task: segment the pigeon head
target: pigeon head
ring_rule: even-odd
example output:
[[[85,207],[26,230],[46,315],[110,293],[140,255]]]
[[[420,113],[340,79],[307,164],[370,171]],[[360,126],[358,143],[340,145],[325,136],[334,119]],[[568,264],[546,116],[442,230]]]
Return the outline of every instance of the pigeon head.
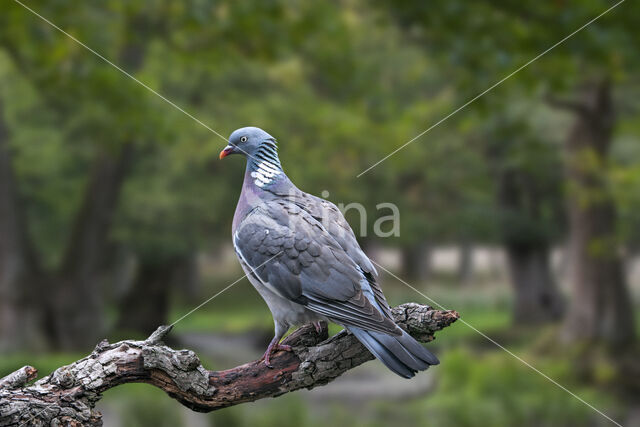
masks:
[[[244,155],[247,159],[247,172],[258,187],[265,188],[272,185],[284,175],[277,151],[277,144],[275,138],[270,135],[266,132],[256,127],[245,127],[235,130],[229,137],[228,144],[221,152],[219,157],[222,159],[232,154],[239,154]]]
[[[229,144],[224,148],[220,154],[220,159],[232,154],[241,154],[250,159],[257,156],[260,151],[270,151],[277,152],[276,139],[262,129],[255,127],[243,127],[232,132],[228,140]]]

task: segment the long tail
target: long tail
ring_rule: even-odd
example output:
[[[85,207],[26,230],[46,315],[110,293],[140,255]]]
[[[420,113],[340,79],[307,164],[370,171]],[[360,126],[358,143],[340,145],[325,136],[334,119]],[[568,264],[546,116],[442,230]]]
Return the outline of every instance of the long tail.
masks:
[[[395,336],[373,331],[369,331],[353,327],[347,329],[349,329],[353,334],[375,357],[381,361],[391,370],[397,374],[405,378],[412,378],[417,371],[425,370],[431,365],[435,365],[439,364],[439,359],[404,331],[401,336]]]

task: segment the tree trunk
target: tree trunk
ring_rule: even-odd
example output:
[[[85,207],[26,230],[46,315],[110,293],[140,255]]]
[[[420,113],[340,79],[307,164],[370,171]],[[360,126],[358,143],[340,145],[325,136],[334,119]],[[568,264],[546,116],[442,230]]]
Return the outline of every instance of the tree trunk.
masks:
[[[169,312],[169,301],[171,288],[176,276],[176,269],[179,268],[181,259],[176,258],[169,260],[141,260],[133,285],[123,299],[121,306],[117,328],[122,331],[137,332],[147,335],[154,331],[159,324],[166,324]]]
[[[133,284],[122,299],[120,313],[117,328],[122,331],[135,332],[148,335],[156,329],[157,325],[166,323],[169,315],[171,292],[174,286],[179,287],[186,301],[196,303],[198,297],[195,284],[198,280],[198,277],[195,252],[168,258],[159,259],[155,257],[141,260],[138,267]]]
[[[515,296],[513,310],[513,318],[516,323],[523,324],[537,324],[557,320],[562,316],[564,305],[556,287],[555,281],[552,276],[549,259],[549,250],[545,248],[523,248],[506,246],[507,260],[511,282],[514,289]]]
[[[52,309],[55,314],[55,326],[56,342],[61,349],[76,349],[85,348],[95,342],[103,332],[103,297],[99,279],[108,246],[108,234],[122,184],[132,152],[132,145],[128,143],[121,148],[121,152],[115,157],[104,152],[97,156],[85,193],[84,199],[76,217],[71,236],[59,274],[52,280],[55,288],[55,296]]]
[[[463,285],[467,285],[470,283],[473,273],[473,245],[469,241],[465,240],[460,243],[459,249],[458,274],[458,279],[459,283]]]
[[[570,233],[568,250],[569,274],[572,296],[565,326],[565,337],[571,341],[586,340],[618,344],[631,342],[635,335],[631,300],[627,288],[618,243],[615,238],[616,208],[607,183],[607,156],[611,143],[613,126],[615,121],[609,81],[605,80],[584,84],[579,99],[572,103],[564,102],[564,107],[569,107],[576,113],[575,122],[566,142],[566,173],[569,181],[568,204]]]
[[[4,118],[3,106],[0,99],[0,350],[5,351],[23,350],[37,346],[42,340],[40,315],[42,311],[37,302],[38,270],[35,252],[31,246],[27,232],[22,204],[17,191],[10,150],[8,146],[9,133]]]
[[[181,257],[178,264],[175,269],[174,280],[176,285],[180,286],[180,291],[186,303],[193,304],[198,303],[201,297],[201,280],[198,262],[198,255],[195,250]]]
[[[57,347],[70,350],[84,348],[94,342],[102,334],[103,296],[99,278],[104,262],[110,225],[132,150],[132,141],[116,141],[120,146],[120,153],[107,153],[105,148],[96,158],[82,204],[76,216],[61,267],[55,274],[49,274],[45,277],[47,285],[41,285],[43,290],[35,294],[46,296],[47,308],[42,310],[50,318],[46,326],[51,329],[52,339]],[[4,40],[4,46],[18,69],[40,92],[40,97],[63,116],[73,116],[77,104],[61,103],[59,87],[65,88],[64,83],[43,79],[37,56],[26,55],[20,47],[20,39],[9,37]],[[120,49],[117,62],[132,75],[143,66],[150,39],[165,32],[165,22],[145,13],[127,15],[127,27],[134,30]],[[38,277],[37,283],[45,282]]]
[[[402,248],[402,267],[404,276],[411,279],[421,281],[423,282],[429,280],[431,273],[431,248],[429,244],[425,242],[411,245]]]
[[[564,303],[552,273],[550,263],[549,237],[545,231],[539,228],[541,220],[541,193],[532,177],[518,169],[506,169],[498,173],[498,202],[501,212],[501,227],[503,244],[505,248],[510,280],[514,292],[513,321],[520,324],[535,324],[557,320],[563,315]]]

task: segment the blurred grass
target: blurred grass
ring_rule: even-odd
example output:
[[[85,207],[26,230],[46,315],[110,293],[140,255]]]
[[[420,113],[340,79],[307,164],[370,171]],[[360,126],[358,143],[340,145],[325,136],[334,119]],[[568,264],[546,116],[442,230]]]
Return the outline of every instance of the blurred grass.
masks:
[[[212,332],[241,333],[257,327],[272,330],[271,315],[263,301],[246,278],[242,279],[225,291],[222,291],[241,276],[242,272],[238,271],[234,276],[210,278],[203,280],[202,298],[198,301],[185,302],[183,298],[173,298],[177,302],[171,308],[169,316],[169,322],[179,321],[176,327],[179,331],[200,332]],[[196,310],[189,314],[194,309],[221,291],[223,292]],[[238,266],[234,265],[229,268],[230,271],[236,272]]]
[[[215,306],[211,302],[211,306],[201,308],[178,322],[178,326],[181,331],[197,332],[210,332],[214,330],[218,332],[239,333],[254,328],[272,329],[272,322],[270,313],[266,307],[263,309],[250,305],[244,304],[242,298],[220,296]],[[169,319],[173,321],[177,320],[189,311],[190,307],[182,306],[173,308]]]
[[[447,352],[439,374],[440,383],[437,392],[427,399],[407,405],[416,417],[426,419],[423,425],[492,426],[531,426],[588,425],[590,421],[599,418],[590,408],[503,352],[495,351],[479,354],[468,348],[461,347]],[[569,361],[535,358],[529,353],[523,357],[541,370],[586,400],[609,412],[615,405],[610,395],[580,386],[573,381]]]
[[[60,367],[71,363],[87,355],[86,354],[74,353],[63,353],[54,352],[50,353],[31,354],[21,353],[15,353],[7,355],[3,355],[0,359],[0,378],[26,365],[30,365],[38,369],[38,379],[51,373],[56,369]]]

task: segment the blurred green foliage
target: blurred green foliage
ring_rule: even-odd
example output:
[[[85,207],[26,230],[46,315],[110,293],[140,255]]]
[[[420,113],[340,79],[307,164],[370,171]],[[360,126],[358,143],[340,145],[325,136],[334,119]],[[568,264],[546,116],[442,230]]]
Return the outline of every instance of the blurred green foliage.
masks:
[[[379,202],[393,202],[401,209],[401,236],[383,241],[388,246],[407,246],[423,241],[495,243],[506,235],[559,242],[567,230],[557,211],[565,189],[560,145],[571,117],[547,106],[546,95],[570,92],[578,81],[603,72],[611,77],[619,115],[608,178],[619,210],[618,239],[637,252],[640,240],[640,124],[638,120],[638,4],[628,2],[360,178],[355,176],[612,5],[602,0],[579,2],[385,2],[358,0],[336,2],[264,1],[47,1],[29,1],[29,6],[226,137],[235,127],[260,126],[277,137],[285,171],[300,188],[317,195],[327,189],[333,202],[361,202],[368,209],[370,228]],[[226,142],[13,2],[0,4],[0,96],[10,131],[13,160],[32,235],[47,268],[58,266],[97,152],[115,153],[125,145],[134,145],[134,159],[120,195],[110,240],[142,259],[160,260],[196,251],[210,250],[229,240],[230,224],[241,183],[243,166],[238,158],[219,163],[216,155]],[[594,413],[497,349],[488,352],[471,329],[456,323],[432,344],[447,353],[438,369],[438,392],[411,402],[372,403],[361,413],[334,404],[323,419],[297,395],[224,410],[205,416],[210,426],[319,425],[383,425],[399,420],[409,425],[572,425],[593,423]],[[180,322],[182,332],[270,330],[270,315],[256,294],[241,285]],[[460,312],[466,321],[491,335],[505,333],[510,327],[510,295],[484,289],[444,291],[434,286],[428,295]],[[188,424],[178,414],[178,404],[145,385],[129,385],[107,393],[127,426]],[[523,173],[542,196],[534,216],[499,208],[495,200],[495,174],[507,171]],[[614,397],[574,382],[568,364],[530,355],[529,330],[517,341],[517,352],[597,406],[615,408]],[[77,354],[18,354],[0,359],[0,373],[9,372],[28,361],[45,373],[78,358]],[[169,320],[176,320],[193,306],[180,295],[173,297]],[[391,303],[415,300],[415,295],[391,290]],[[203,294],[220,289],[220,278],[205,284]],[[607,379],[610,373],[604,364],[596,376]]]
[[[504,353],[479,354],[462,349],[447,353],[447,360],[443,367],[443,373],[437,394],[424,405],[414,405],[415,413],[423,414],[428,420],[424,425],[438,425],[445,423],[460,426],[511,426],[515,425],[530,426],[586,425],[590,423],[594,412],[581,402],[573,398],[537,374],[523,374],[523,370],[528,369],[518,361]],[[611,399],[600,393],[589,390],[582,390],[572,383],[569,362],[551,362],[535,357],[535,366],[588,401],[597,402],[600,407],[612,407]],[[521,355],[526,359],[532,360],[530,355]]]
[[[507,146],[505,166],[543,171],[555,170],[556,158],[547,155],[561,136],[549,123],[550,114],[532,114],[532,104],[540,111],[538,94],[574,83],[586,65],[609,68],[620,84],[633,84],[627,71],[637,56],[627,54],[635,39],[630,12],[611,12],[620,25],[612,25],[610,16],[522,72],[495,95],[487,96],[358,180],[354,176],[473,96],[601,11],[607,4],[598,0],[574,9],[542,4],[526,13],[512,2],[479,3],[470,8],[452,1],[428,7],[417,2],[402,2],[391,10],[368,7],[365,1],[351,1],[344,4],[285,2],[113,2],[33,2],[30,6],[224,135],[245,124],[264,127],[279,139],[285,170],[300,187],[315,194],[328,189],[334,202],[363,202],[374,218],[376,204],[383,200],[398,204],[403,214],[401,237],[395,243],[413,243],[419,240],[496,239],[496,228],[490,165],[486,162],[485,144]],[[11,100],[7,106],[17,168],[39,246],[53,265],[80,198],[90,161],[98,146],[115,147],[132,140],[138,148],[132,173],[126,183],[113,236],[139,252],[185,252],[226,236],[241,175],[236,164],[217,165],[215,156],[224,142],[19,6],[6,3],[3,7],[1,41],[7,52],[0,59],[4,100]],[[624,213],[637,209],[637,166],[624,155],[614,172]],[[624,135],[637,133],[622,116],[620,153],[635,140]],[[623,215],[625,232],[638,229],[630,214]],[[531,139],[510,138],[510,133]],[[136,47],[133,59],[126,53]],[[540,226],[555,224],[552,218]]]
[[[359,180],[355,175],[451,106],[452,99],[442,76],[419,48],[405,42],[393,23],[378,12],[356,2],[345,8],[329,3],[270,2],[226,3],[187,2],[170,6],[154,2],[142,4],[112,1],[105,3],[76,2],[72,8],[66,1],[31,4],[42,14],[226,136],[232,129],[250,124],[265,128],[280,140],[282,161],[290,177],[302,188],[315,194],[328,189],[334,202],[364,202],[373,223],[376,204],[386,200],[398,204],[404,212],[429,213],[429,222],[421,215],[405,215],[400,240],[414,240],[429,234],[442,239],[458,234],[458,225],[471,215],[469,233],[488,235],[481,230],[488,217],[487,181],[479,155],[465,141],[455,137],[412,146],[412,155],[405,155]],[[3,99],[22,99],[7,106],[17,167],[39,245],[54,263],[79,201],[94,151],[133,142],[137,148],[133,169],[124,187],[113,237],[140,252],[189,251],[226,236],[242,174],[237,163],[217,164],[216,154],[224,142],[17,5],[4,5],[2,41],[10,55],[0,60],[7,87]],[[127,51],[136,48],[139,59],[128,58]]]

